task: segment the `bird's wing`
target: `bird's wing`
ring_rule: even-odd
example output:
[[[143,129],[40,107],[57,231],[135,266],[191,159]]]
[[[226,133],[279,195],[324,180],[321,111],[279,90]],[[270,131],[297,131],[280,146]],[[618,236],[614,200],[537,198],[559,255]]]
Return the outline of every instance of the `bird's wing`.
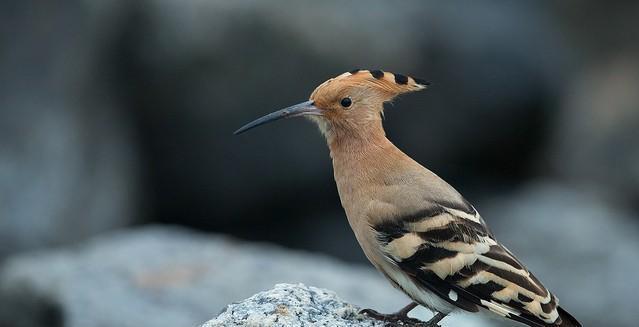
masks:
[[[413,214],[395,218],[371,227],[376,231],[380,245],[388,260],[411,278],[415,284],[436,294],[450,303],[468,311],[477,311],[481,307],[508,318],[533,326],[560,325],[557,300],[504,246],[497,242],[481,217],[473,207],[464,200],[458,203],[440,203],[427,201],[425,209]]]

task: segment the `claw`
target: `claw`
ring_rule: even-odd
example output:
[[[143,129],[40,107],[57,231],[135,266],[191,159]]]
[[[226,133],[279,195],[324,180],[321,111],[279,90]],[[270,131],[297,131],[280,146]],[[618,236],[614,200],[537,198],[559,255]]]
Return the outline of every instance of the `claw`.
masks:
[[[391,314],[382,314],[372,309],[363,309],[359,311],[359,314],[368,316],[374,319],[386,322],[386,327],[442,327],[438,324],[446,315],[438,312],[433,318],[426,322],[424,322],[414,318],[408,317],[408,313],[414,306],[409,305],[404,310]]]
[[[418,327],[434,327],[437,325],[425,325],[424,322],[414,318],[408,317],[407,314],[400,314],[396,313],[392,314],[382,314],[374,310],[370,309],[363,309],[359,311],[359,314],[365,315],[374,319],[383,321],[387,323],[385,327],[398,327],[400,326],[405,327],[409,326]]]
[[[377,320],[382,320],[384,321],[397,320],[392,318],[396,318],[394,314],[382,314],[372,309],[363,309],[359,311],[359,314],[368,316]]]

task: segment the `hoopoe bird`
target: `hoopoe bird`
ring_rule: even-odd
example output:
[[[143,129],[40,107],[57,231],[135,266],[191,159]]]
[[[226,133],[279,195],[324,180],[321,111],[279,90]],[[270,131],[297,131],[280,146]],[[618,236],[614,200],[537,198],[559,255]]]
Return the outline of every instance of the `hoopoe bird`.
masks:
[[[269,114],[243,126],[234,133],[239,134],[257,126],[284,118],[303,116],[309,117],[317,123],[329,146],[340,200],[356,238],[369,261],[396,287],[412,299],[411,303],[394,314],[382,314],[370,309],[361,310],[363,314],[390,322],[415,321],[406,315],[419,304],[428,308],[436,314],[426,325],[435,326],[448,314],[459,309],[475,313],[486,313],[503,317],[531,326],[581,326],[577,320],[559,306],[557,298],[505,247],[497,241],[479,213],[449,184],[405,154],[386,138],[382,124],[383,104],[401,94],[425,89],[430,83],[417,78],[375,70],[353,70],[326,81],[317,87],[310,96],[309,100]]]

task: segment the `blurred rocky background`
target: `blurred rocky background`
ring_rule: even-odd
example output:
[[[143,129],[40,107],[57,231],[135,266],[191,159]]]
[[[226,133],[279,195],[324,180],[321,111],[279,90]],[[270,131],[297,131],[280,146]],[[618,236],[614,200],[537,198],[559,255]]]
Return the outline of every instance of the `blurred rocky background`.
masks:
[[[124,232],[131,241],[145,242],[145,232],[126,234],[128,228],[153,224],[195,229],[247,241],[273,242],[287,249],[308,251],[369,273],[367,264],[348,226],[334,186],[328,150],[315,127],[305,121],[286,121],[234,137],[231,131],[259,115],[305,100],[314,87],[326,79],[354,68],[377,68],[419,76],[433,82],[428,91],[400,99],[385,112],[388,136],[401,148],[457,187],[482,213],[500,239],[530,267],[586,325],[632,326],[636,323],[633,296],[639,289],[634,273],[639,267],[639,42],[639,2],[566,1],[562,2],[516,1],[352,1],[154,0],[0,1],[0,293],[0,307],[22,309],[0,310],[0,324],[11,326],[22,317],[27,327],[37,311],[53,326],[124,326],[119,320],[99,320],[100,314],[75,316],[88,308],[134,308],[149,300],[143,312],[169,312],[178,307],[164,325],[196,324],[217,315],[226,303],[243,299],[278,282],[300,283],[342,291],[331,282],[315,284],[296,274],[294,280],[266,279],[261,283],[247,283],[261,271],[242,271],[232,289],[223,278],[206,284],[207,297],[155,292],[102,299],[124,306],[100,306],[98,297],[87,296],[87,305],[74,302],[101,280],[88,278],[83,263],[109,261],[116,267],[132,257],[144,268],[179,256],[179,251],[158,251],[156,256],[105,246],[104,255],[89,256],[95,243],[118,245]],[[208,263],[220,269],[244,269],[224,259]],[[171,244],[171,231],[155,237]],[[210,307],[195,306],[198,301],[210,303]],[[179,313],[198,309],[201,315]],[[14,294],[36,294],[17,299]]]

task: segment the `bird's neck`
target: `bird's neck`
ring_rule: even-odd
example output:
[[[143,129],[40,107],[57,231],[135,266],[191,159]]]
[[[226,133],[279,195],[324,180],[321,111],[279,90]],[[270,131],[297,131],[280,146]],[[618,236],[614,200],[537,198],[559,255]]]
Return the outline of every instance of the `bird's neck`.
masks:
[[[380,123],[379,129],[371,129],[365,132],[351,132],[335,133],[328,143],[333,164],[335,179],[343,206],[349,213],[348,207],[359,199],[359,193],[367,189],[372,185],[379,185],[384,183],[384,178],[404,163],[411,160],[393,144],[387,139]]]
[[[339,130],[335,131],[328,137],[327,141],[333,161],[338,161],[342,163],[356,163],[368,157],[372,154],[395,146],[386,138],[384,131],[381,129],[371,129],[371,131],[345,131]]]
[[[345,134],[341,137],[335,137],[329,141],[329,145],[334,171],[334,176],[341,202],[346,214],[349,224],[353,230],[358,241],[371,261],[375,262],[373,258],[381,255],[370,250],[375,248],[375,239],[371,238],[372,233],[365,233],[369,228],[369,222],[367,218],[367,211],[371,202],[376,202],[376,197],[385,193],[383,189],[389,182],[388,178],[394,176],[406,166],[410,159],[388,140],[381,128],[374,132],[353,134]]]
[[[368,165],[374,164],[377,159],[384,157],[385,152],[392,152],[396,148],[387,138],[381,122],[381,120],[373,120],[364,125],[360,125],[355,128],[347,128],[353,126],[334,126],[331,131],[327,136],[327,141],[332,159],[336,170],[359,166],[363,164]]]

